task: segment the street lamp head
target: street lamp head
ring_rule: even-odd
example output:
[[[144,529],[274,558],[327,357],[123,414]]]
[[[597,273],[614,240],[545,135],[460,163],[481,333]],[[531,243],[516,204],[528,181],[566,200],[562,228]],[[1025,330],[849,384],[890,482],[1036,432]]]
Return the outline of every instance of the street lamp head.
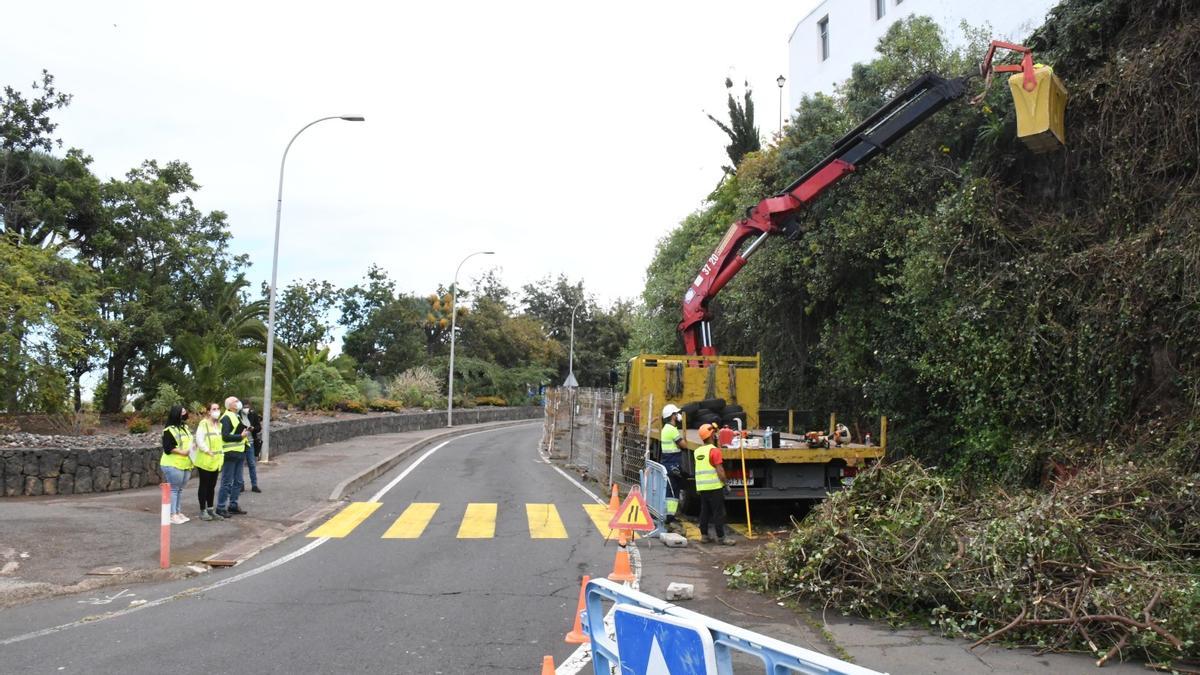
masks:
[[[341,119],[346,121],[359,122],[365,121],[365,117],[361,116],[341,116],[340,120]]]
[[[776,82],[780,89],[782,89],[786,81],[786,78],[782,75],[781,75],[777,78]]]

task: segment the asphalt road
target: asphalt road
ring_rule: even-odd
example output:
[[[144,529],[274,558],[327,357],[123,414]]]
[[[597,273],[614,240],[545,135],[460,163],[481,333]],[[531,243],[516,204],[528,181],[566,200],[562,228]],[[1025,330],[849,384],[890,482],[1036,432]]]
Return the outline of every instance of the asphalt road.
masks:
[[[379,673],[535,673],[546,653],[560,662],[575,649],[562,641],[575,609],[581,575],[608,573],[614,553],[582,507],[595,501],[537,456],[539,426],[530,425],[463,436],[415,455],[353,496],[356,501],[368,503],[377,492],[379,505],[351,504],[344,513],[366,515],[358,524],[342,515],[256,559],[250,566],[217,572],[184,582],[136,589],[136,593],[93,605],[76,596],[0,613],[0,669],[7,673],[277,673],[356,672]]]

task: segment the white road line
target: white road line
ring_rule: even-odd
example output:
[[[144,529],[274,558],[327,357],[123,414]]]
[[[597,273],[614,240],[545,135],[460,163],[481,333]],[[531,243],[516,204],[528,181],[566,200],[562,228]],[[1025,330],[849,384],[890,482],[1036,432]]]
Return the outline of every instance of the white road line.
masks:
[[[555,669],[556,675],[576,675],[591,664],[591,651],[589,643],[582,645]],[[548,465],[591,498],[595,503],[604,504],[604,499],[594,493],[569,474],[551,462],[549,457],[539,448],[538,452],[540,461]],[[631,564],[635,578],[630,585],[634,590],[639,590],[642,573],[642,564],[640,551],[634,543],[630,542],[629,548]],[[615,606],[606,617],[607,620],[615,610]]]
[[[191,589],[169,596],[113,612],[91,617],[1,640],[0,647],[60,632],[71,628],[124,616],[142,610],[162,605],[174,600],[212,591],[276,568],[312,551],[328,541],[330,537],[323,537],[317,539],[300,549],[262,566],[197,589]],[[425,452],[411,465],[371,498],[369,502],[376,502],[434,452],[454,441],[471,436],[498,430],[492,429],[464,434],[445,441]]]

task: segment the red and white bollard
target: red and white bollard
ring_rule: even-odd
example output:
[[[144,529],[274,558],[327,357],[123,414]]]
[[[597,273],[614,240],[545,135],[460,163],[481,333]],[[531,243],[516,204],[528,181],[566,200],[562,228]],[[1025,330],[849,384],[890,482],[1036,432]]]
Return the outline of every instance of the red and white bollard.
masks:
[[[170,531],[171,487],[169,483],[163,482],[161,486],[162,501],[161,510],[160,551],[160,568],[165,569],[170,568]]]

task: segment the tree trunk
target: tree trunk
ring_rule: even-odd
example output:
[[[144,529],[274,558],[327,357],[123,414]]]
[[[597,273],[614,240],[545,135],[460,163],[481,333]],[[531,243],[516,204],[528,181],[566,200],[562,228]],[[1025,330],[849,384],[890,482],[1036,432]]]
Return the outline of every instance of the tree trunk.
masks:
[[[128,361],[128,355],[120,354],[110,358],[106,368],[107,372],[105,397],[103,402],[102,413],[120,413],[122,407],[125,372]]]

